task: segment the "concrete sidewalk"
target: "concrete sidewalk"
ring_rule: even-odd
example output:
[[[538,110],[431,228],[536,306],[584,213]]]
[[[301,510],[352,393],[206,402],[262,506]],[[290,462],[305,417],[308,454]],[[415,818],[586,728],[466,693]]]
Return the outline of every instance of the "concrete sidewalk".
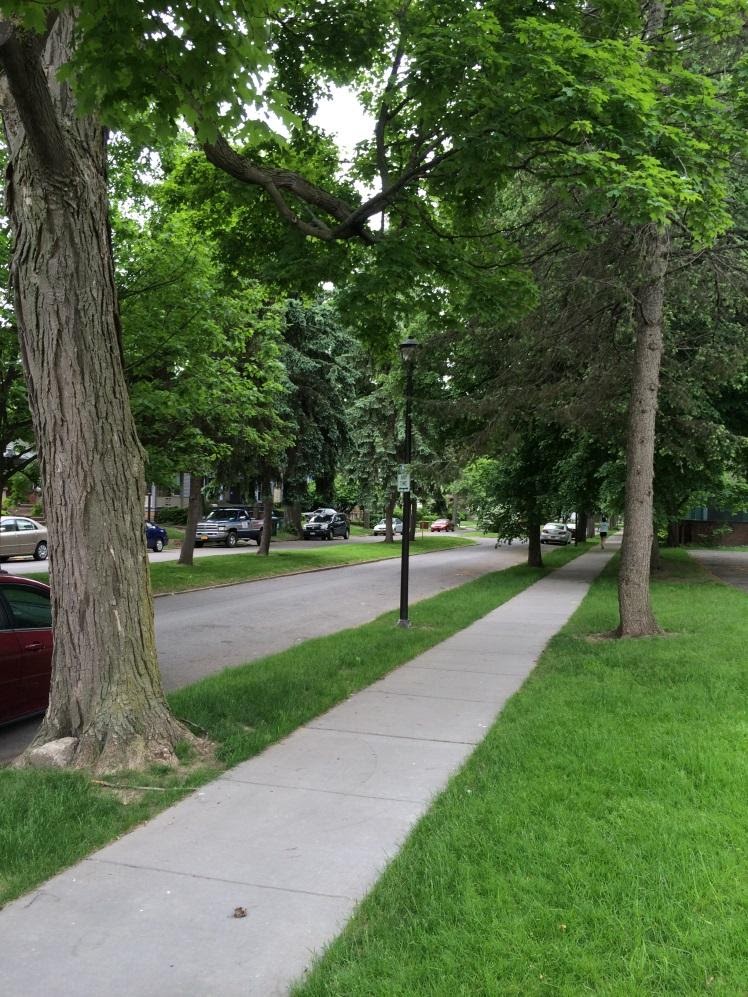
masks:
[[[0,911],[0,985],[4,997],[21,997],[32,992],[58,997],[74,992],[78,997],[225,997],[285,994],[320,949],[335,937],[429,804],[485,734],[506,701],[524,682],[547,641],[570,617],[613,552],[594,551],[577,558],[470,626],[341,704],[254,759],[240,765],[189,798]],[[247,908],[247,917],[234,918],[236,907]]]

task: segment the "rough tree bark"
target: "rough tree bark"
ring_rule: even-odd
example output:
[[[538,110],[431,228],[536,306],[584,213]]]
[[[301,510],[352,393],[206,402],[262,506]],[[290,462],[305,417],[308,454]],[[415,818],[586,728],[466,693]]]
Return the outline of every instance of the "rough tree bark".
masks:
[[[543,567],[540,539],[541,521],[539,517],[531,515],[528,519],[528,566],[533,567]]]
[[[651,610],[649,584],[653,531],[653,500],[655,425],[658,400],[660,366],[663,348],[663,318],[665,283],[670,238],[667,229],[651,224],[642,230],[642,255],[643,281],[638,295],[635,351],[629,411],[625,491],[624,530],[618,588],[620,619],[617,634],[624,637],[652,635],[662,633]]]
[[[202,515],[202,492],[203,476],[190,472],[190,486],[188,504],[188,512],[184,538],[177,563],[192,567],[197,524]]]
[[[45,39],[22,31],[8,21],[0,22],[0,102],[11,157],[7,175],[7,206],[15,242],[10,276],[44,489],[50,540],[50,569],[55,638],[50,705],[34,746],[68,736],[78,739],[71,765],[106,770],[174,760],[174,745],[192,736],[172,717],[163,696],[156,656],[151,589],[143,532],[145,487],[143,453],[134,428],[122,369],[118,317],[107,212],[105,131],[95,119],[77,116],[72,92],[56,75],[73,45],[74,13],[65,9],[57,15]]]

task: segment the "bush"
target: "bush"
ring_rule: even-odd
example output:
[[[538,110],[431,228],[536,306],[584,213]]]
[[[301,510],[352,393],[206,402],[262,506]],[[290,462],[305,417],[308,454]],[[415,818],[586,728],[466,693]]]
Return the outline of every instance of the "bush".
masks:
[[[182,526],[186,525],[188,512],[187,508],[170,507],[167,507],[156,510],[153,519],[161,525],[178,525]]]
[[[34,492],[34,483],[29,476],[22,472],[17,472],[9,478],[7,485],[7,494],[8,504],[10,508],[14,508],[18,506],[27,504],[29,496]]]

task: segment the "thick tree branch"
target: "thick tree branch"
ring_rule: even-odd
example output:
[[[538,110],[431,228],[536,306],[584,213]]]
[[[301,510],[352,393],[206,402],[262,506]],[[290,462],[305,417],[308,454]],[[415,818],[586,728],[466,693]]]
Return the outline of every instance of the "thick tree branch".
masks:
[[[241,182],[262,187],[271,198],[282,216],[305,234],[327,241],[333,238],[332,229],[318,220],[311,223],[303,220],[285,201],[282,192],[286,191],[305,203],[319,208],[340,222],[346,221],[352,215],[352,208],[342,199],[318,187],[292,171],[260,166],[234,151],[223,137],[219,136],[215,142],[203,144],[203,151],[211,163]],[[364,232],[357,232],[360,236],[365,237]]]
[[[70,169],[70,160],[65,139],[56,114],[42,62],[44,38],[17,28],[6,19],[0,22],[0,64],[5,74],[6,84],[28,141],[41,165],[54,176],[63,177]]]

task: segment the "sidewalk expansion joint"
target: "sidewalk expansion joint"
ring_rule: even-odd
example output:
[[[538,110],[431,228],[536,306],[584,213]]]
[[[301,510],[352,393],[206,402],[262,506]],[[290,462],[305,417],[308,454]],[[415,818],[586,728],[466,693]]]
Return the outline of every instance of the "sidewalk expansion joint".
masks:
[[[483,705],[495,705],[493,701],[489,702],[486,698],[479,699],[467,698],[449,695],[450,696],[440,696],[414,692],[402,692],[367,688],[359,691],[382,696],[396,696],[407,698],[433,700],[448,702],[473,703]]]
[[[223,775],[222,780],[244,785],[250,785],[294,791],[300,791],[312,793],[319,793],[344,797],[349,797],[377,801],[422,805],[424,800],[405,797],[374,796],[360,793],[326,789],[312,786],[300,785],[291,785],[255,780],[232,778],[227,775]]]
[[[534,658],[526,672],[519,672],[515,671],[509,672],[504,671],[498,672],[488,672],[465,668],[441,668],[437,666],[425,666],[412,663],[406,663],[409,668],[417,669],[424,672],[442,672],[448,674],[460,674],[489,675],[499,677],[512,677],[516,678],[527,677],[532,671],[537,663],[538,658]]]
[[[309,724],[303,729],[320,730],[330,732],[344,733],[362,736],[377,736],[393,738],[410,741],[417,742],[448,744],[462,744],[475,746],[478,742],[455,739],[420,737],[395,734],[391,733],[366,730],[354,730],[345,728],[333,727],[319,727]]]
[[[355,902],[357,898],[344,894],[328,893],[278,886],[262,883],[231,879],[152,866],[131,863],[121,862],[93,857],[89,857],[83,861],[103,866],[110,866],[157,873],[210,882],[214,882],[284,893],[299,894],[315,897],[351,901]]]

